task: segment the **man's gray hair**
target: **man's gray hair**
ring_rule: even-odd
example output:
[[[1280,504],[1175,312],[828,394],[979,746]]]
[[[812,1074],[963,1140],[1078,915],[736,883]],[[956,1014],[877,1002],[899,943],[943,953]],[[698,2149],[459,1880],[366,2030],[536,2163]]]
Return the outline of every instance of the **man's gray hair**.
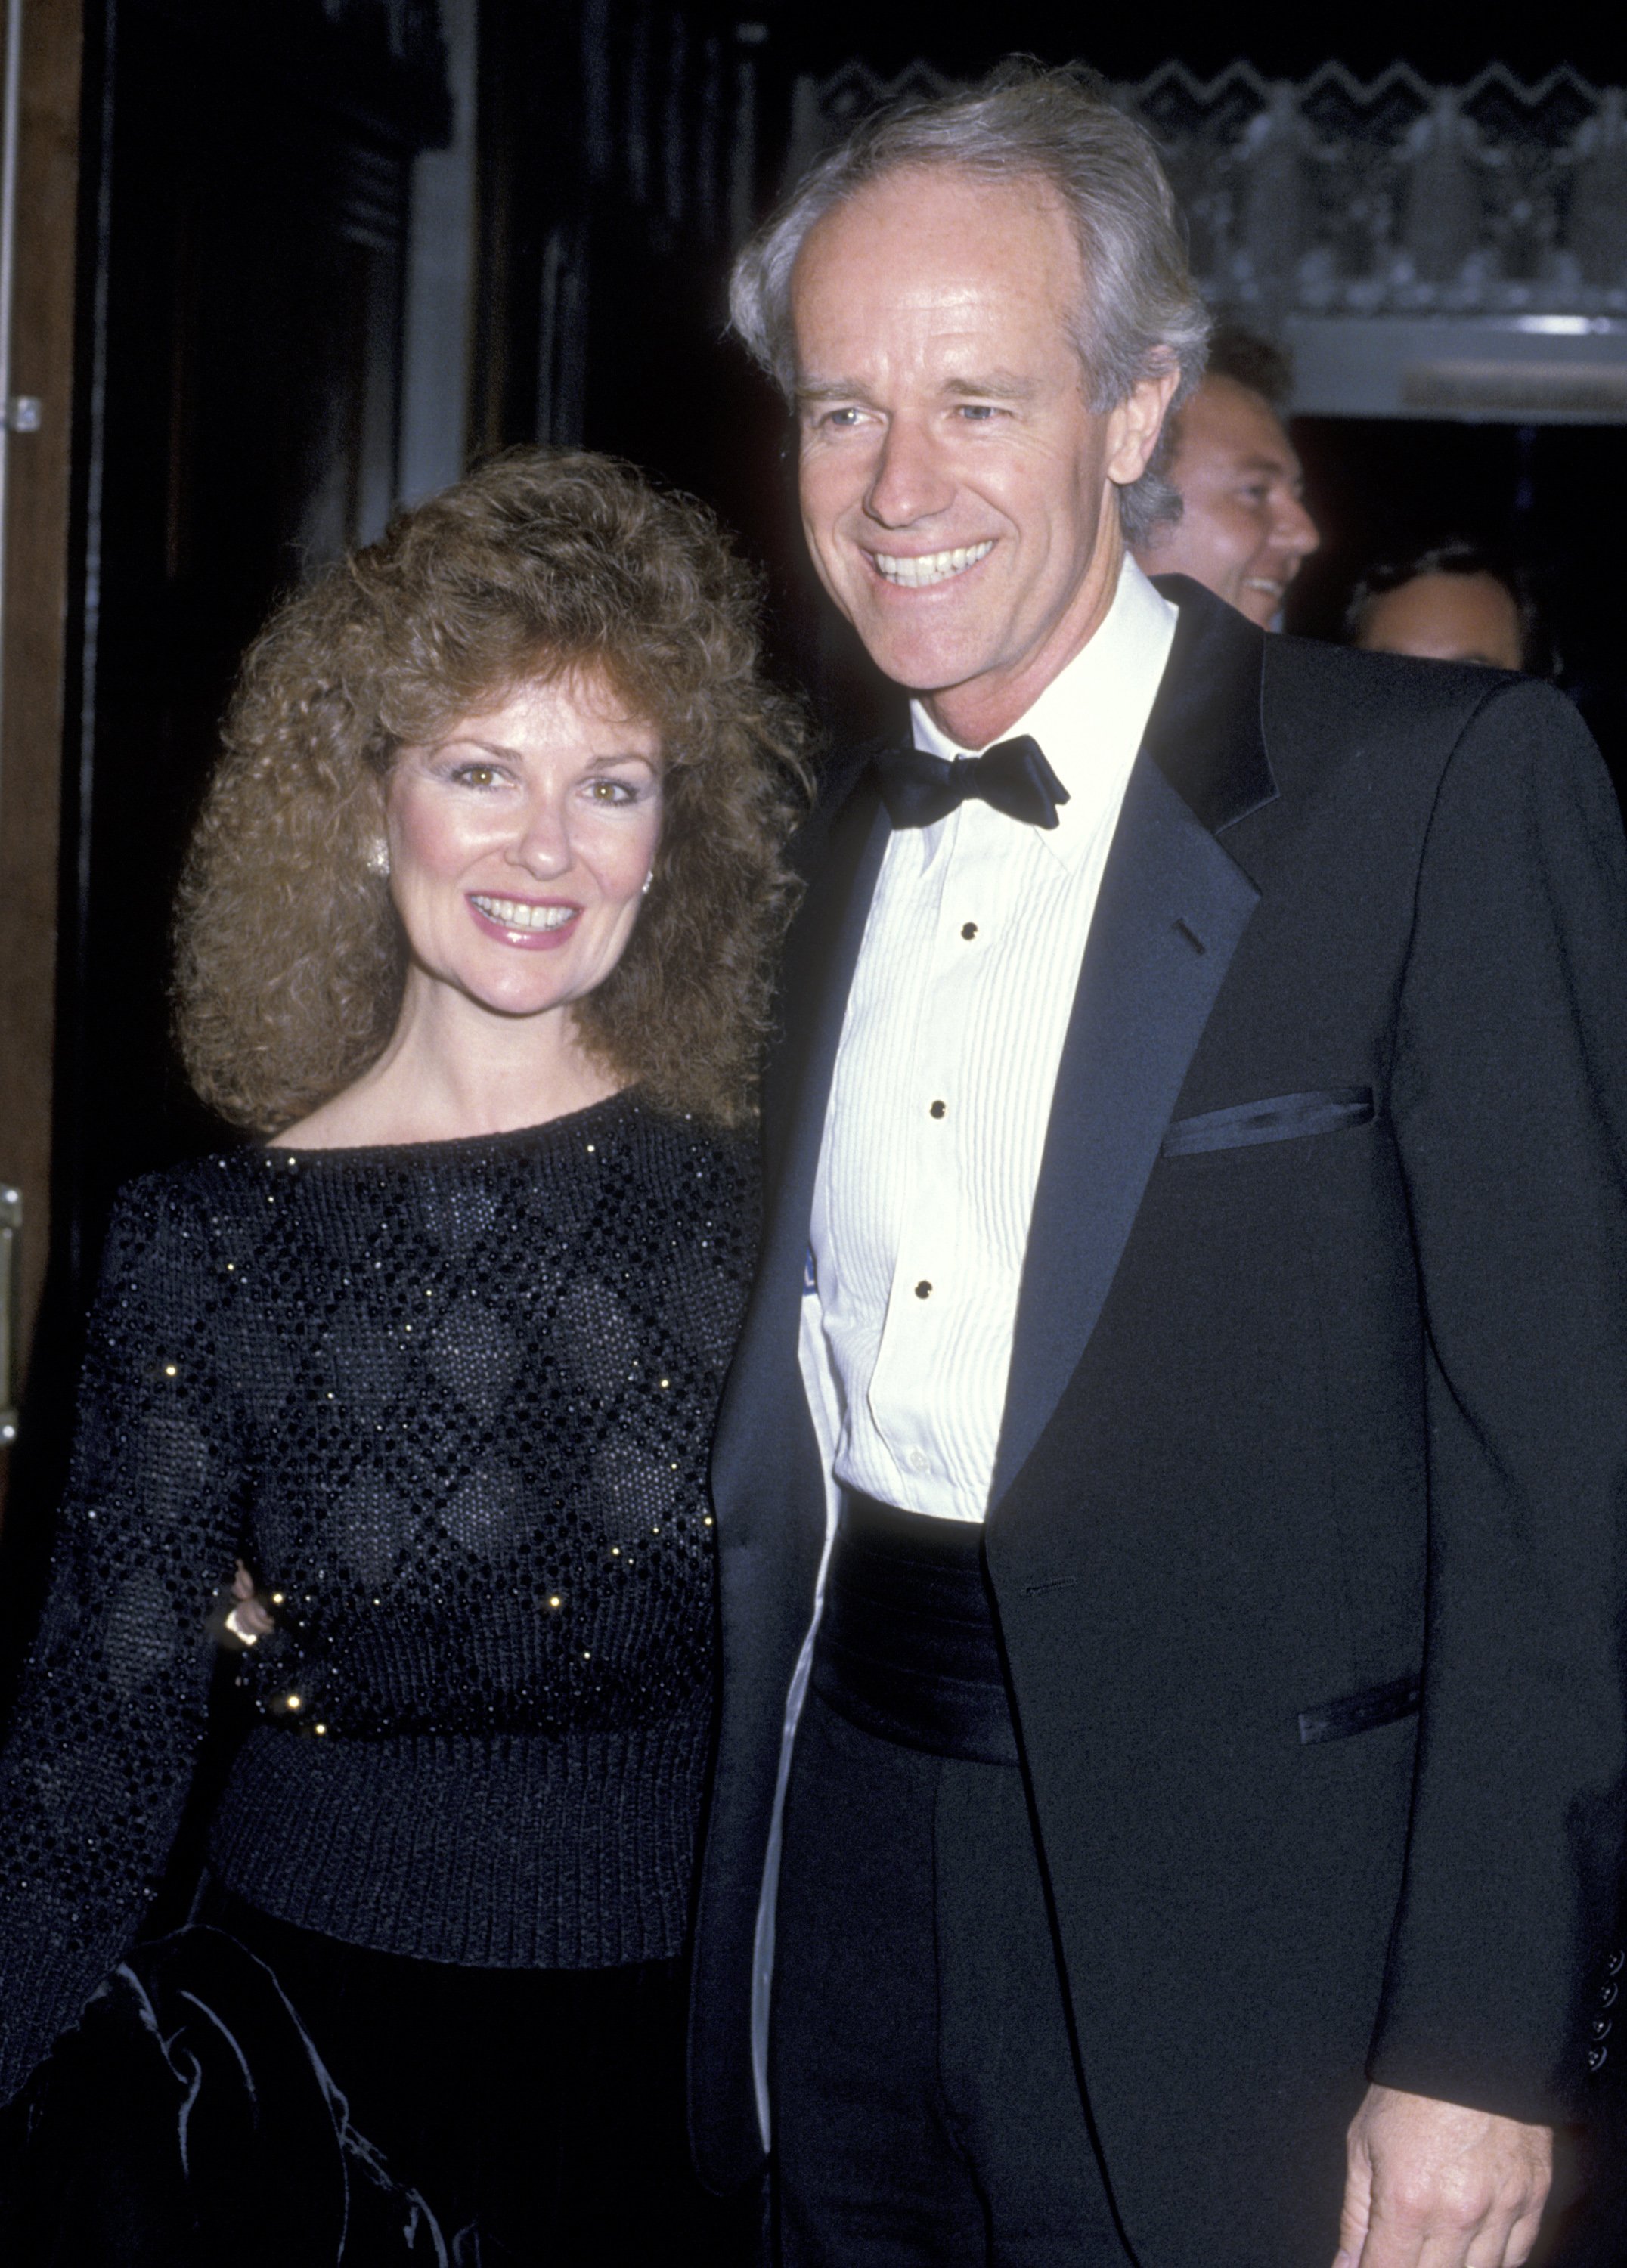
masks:
[[[1182,218],[1151,136],[1108,100],[1102,81],[1079,65],[1049,68],[1013,57],[974,88],[939,99],[910,100],[872,114],[808,170],[784,204],[755,233],[734,262],[730,297],[732,324],[750,353],[791,401],[797,379],[791,308],[792,270],[808,232],[831,209],[883,176],[903,168],[948,165],[993,181],[1038,178],[1058,194],[1076,232],[1087,284],[1073,331],[1095,409],[1105,411],[1125,399],[1143,378],[1171,369],[1180,372],[1177,404],[1201,379],[1211,321],[1190,282]],[[1126,537],[1137,543],[1161,521],[1179,516],[1180,503],[1160,470],[1167,452],[1162,445],[1145,474],[1118,494]]]

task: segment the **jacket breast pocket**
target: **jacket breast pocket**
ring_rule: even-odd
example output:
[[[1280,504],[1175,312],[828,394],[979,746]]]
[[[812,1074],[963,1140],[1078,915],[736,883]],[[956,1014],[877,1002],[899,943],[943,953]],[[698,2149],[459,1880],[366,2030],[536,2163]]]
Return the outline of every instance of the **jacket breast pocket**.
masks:
[[[1375,1115],[1373,1091],[1366,1087],[1327,1090],[1276,1097],[1228,1107],[1173,1122],[1167,1130],[1160,1153],[1167,1158],[1329,1133],[1370,1123]]]

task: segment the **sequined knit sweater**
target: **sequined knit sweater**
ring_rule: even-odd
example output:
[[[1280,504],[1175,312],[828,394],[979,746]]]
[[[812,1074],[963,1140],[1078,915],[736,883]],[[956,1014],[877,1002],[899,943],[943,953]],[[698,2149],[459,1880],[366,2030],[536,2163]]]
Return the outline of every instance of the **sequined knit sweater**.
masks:
[[[538,1129],[468,1140],[335,1152],[241,1150],[133,1182],[118,1204],[89,1333],[75,1450],[44,1612],[0,1765],[0,2099],[10,2097],[129,1946],[168,1860],[204,1733],[231,1576],[239,1556],[273,1598],[277,1630],[237,1659],[252,1716],[210,1824],[210,1866],[228,1888],[269,1914],[359,1946],[440,1962],[496,1967],[593,1968],[673,1955],[682,1944],[713,1697],[713,1535],[704,1486],[709,1436],[753,1261],[755,1189],[748,1146],[659,1113],[629,1093]]]

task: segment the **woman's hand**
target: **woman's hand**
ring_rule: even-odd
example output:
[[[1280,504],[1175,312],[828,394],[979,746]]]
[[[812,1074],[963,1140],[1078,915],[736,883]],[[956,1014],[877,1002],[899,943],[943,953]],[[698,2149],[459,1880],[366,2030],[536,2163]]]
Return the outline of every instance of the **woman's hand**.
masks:
[[[257,1592],[253,1576],[240,1559],[237,1563],[232,1587],[232,1604],[225,1616],[225,1629],[245,1647],[253,1647],[261,1637],[271,1634],[276,1626],[273,1616]]]

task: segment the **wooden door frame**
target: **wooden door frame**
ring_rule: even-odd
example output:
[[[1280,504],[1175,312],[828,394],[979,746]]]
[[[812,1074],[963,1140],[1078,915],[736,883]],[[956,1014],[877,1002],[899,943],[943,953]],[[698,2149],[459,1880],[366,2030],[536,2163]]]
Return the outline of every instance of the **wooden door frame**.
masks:
[[[4,644],[0,680],[0,1182],[21,1191],[22,1209],[17,1305],[18,1371],[23,1370],[43,1285],[49,1240],[64,713],[69,602],[69,540],[78,228],[78,164],[83,41],[81,11],[71,0],[9,0],[23,11],[13,303],[12,396],[39,406],[13,422],[33,429],[7,431],[5,579],[0,630]],[[0,1447],[0,1498],[3,1502],[10,1451]]]

